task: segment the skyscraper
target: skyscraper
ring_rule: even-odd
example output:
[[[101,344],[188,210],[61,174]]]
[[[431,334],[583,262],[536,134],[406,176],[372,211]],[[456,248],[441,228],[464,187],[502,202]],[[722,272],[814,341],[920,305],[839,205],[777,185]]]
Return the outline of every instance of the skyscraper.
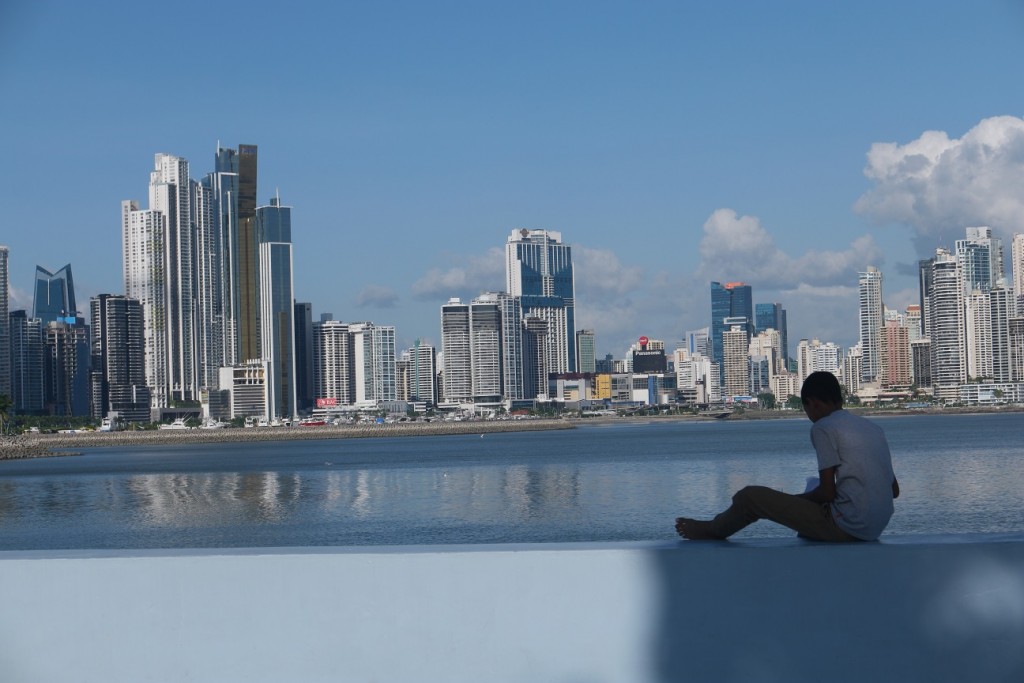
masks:
[[[912,370],[909,335],[908,328],[897,320],[890,320],[885,323],[882,330],[883,374],[881,378],[881,386],[888,388],[905,388],[910,386],[912,382]]]
[[[501,348],[502,380],[504,399],[511,401],[520,400],[526,398],[525,379],[525,365],[523,341],[524,333],[521,299],[505,293],[498,293],[497,297],[501,318]]]
[[[89,349],[88,328],[80,318],[72,322],[58,320],[47,324],[44,332],[44,400],[47,411],[52,415],[89,416]]]
[[[220,265],[215,281],[210,283],[216,292],[211,301],[213,309],[210,313],[212,343],[220,344],[219,361],[211,350],[210,359],[220,366],[230,366],[239,362],[240,355],[239,340],[239,305],[238,284],[239,280],[238,243],[239,177],[237,152],[233,149],[217,147],[215,159],[215,171],[204,178],[203,186],[209,189],[212,212],[211,249],[210,260]]]
[[[312,329],[312,304],[307,302],[300,302],[294,304],[294,316],[295,334],[296,398],[299,411],[304,412],[308,411],[314,406],[314,361]]]
[[[195,356],[199,391],[215,390],[219,385],[219,368],[225,365],[224,340],[223,281],[226,272],[223,261],[223,248],[218,219],[219,211],[211,174],[201,183],[189,180],[190,196],[194,228],[194,281],[193,285],[195,313]]]
[[[198,399],[198,371],[195,352],[194,241],[188,161],[183,158],[167,154],[156,154],[150,178],[149,195],[150,209],[162,213],[165,232],[164,267],[167,273],[167,290],[166,313],[163,321],[168,347],[168,367],[169,399],[189,401]]]
[[[437,379],[436,351],[433,346],[423,343],[420,339],[416,339],[412,348],[408,350],[409,396],[409,401],[422,401],[431,406],[436,404],[437,398],[436,377]]]
[[[549,333],[549,320],[533,315],[528,315],[523,318],[523,399],[532,399],[547,400],[549,395],[548,377],[549,373],[547,349],[547,337]]]
[[[748,343],[754,327],[752,295],[752,287],[741,282],[728,282],[724,284],[712,281],[710,285],[711,301],[711,351],[713,360],[719,363],[724,388],[724,374],[725,370],[723,342],[723,333],[737,323],[744,332]],[[726,318],[732,319],[727,323]]]
[[[263,358],[269,360],[271,376],[269,384],[270,399],[273,410],[272,418],[286,418],[298,416],[294,342],[295,338],[291,229],[291,208],[280,205],[279,198],[273,198],[269,206],[259,207],[256,213],[257,233],[259,237],[260,260],[261,344]]]
[[[780,362],[783,368],[788,367],[788,346],[787,313],[780,303],[760,303],[755,305],[755,332],[761,332],[769,328],[779,331],[780,351]]]
[[[375,408],[383,401],[393,401],[397,400],[395,330],[393,326],[377,325],[371,322],[349,324],[349,331],[352,337],[355,396],[355,405],[360,407]]]
[[[447,403],[470,403],[472,399],[472,370],[469,305],[457,298],[453,298],[441,307],[441,322],[443,369],[443,400]]]
[[[148,422],[150,418],[150,395],[145,383],[143,316],[141,304],[136,300],[123,296],[102,294],[90,300],[91,324],[91,346],[90,411],[92,417],[98,419],[116,413],[121,420],[132,422]]]
[[[968,380],[992,379],[993,375],[993,343],[990,292],[976,289],[964,293],[964,335],[966,358],[966,369]]]
[[[1015,316],[1014,298],[1012,290],[1002,286],[996,286],[989,293],[991,336],[992,341],[991,356],[992,379],[996,382],[1009,382],[1014,381],[1011,366],[1011,338],[1010,329],[1011,321]]]
[[[868,266],[866,271],[859,273],[859,323],[860,337],[859,342],[862,354],[861,371],[861,381],[866,382],[876,381],[881,371],[882,329],[884,318],[884,305],[882,299],[882,273],[872,266]]]
[[[732,325],[729,329],[723,332],[723,359],[724,373],[723,394],[728,397],[748,395],[750,391],[749,380],[749,364],[747,331],[741,325]]]
[[[931,375],[936,397],[946,402],[956,402],[959,398],[959,385],[966,381],[966,361],[962,339],[964,316],[963,290],[955,258],[948,250],[940,248],[932,260],[930,277],[931,291],[929,299],[929,324],[931,347]]]
[[[237,233],[233,247],[237,263],[236,290],[239,359],[245,360],[261,358],[259,320],[260,303],[258,298],[260,293],[259,276],[258,232],[256,222],[258,149],[256,145],[239,145],[237,157],[238,188],[237,211]]]
[[[1021,315],[1024,315],[1024,233],[1014,233],[1011,244],[1011,262],[1013,282],[1013,290],[1016,303],[1016,312]]]
[[[355,401],[355,380],[353,372],[354,361],[352,339],[348,325],[339,321],[323,318],[313,324],[314,370],[314,389],[316,398],[335,401],[340,405],[352,405]]]
[[[165,264],[166,231],[163,214],[153,210],[140,210],[137,201],[122,201],[122,237],[124,284],[126,296],[138,300],[142,307],[146,385],[151,389],[152,408],[168,407],[170,400],[168,346],[168,337],[166,333],[167,295],[170,285]]]
[[[71,266],[68,264],[54,273],[37,264],[35,276],[33,311],[32,317],[42,320],[44,326],[50,322],[76,317],[77,311]]]
[[[15,411],[22,414],[41,414],[44,409],[44,356],[43,328],[39,319],[29,318],[24,310],[10,312],[11,391],[8,395],[13,399]]]
[[[574,277],[571,247],[562,243],[559,231],[518,229],[512,231],[506,244],[506,289],[510,295],[520,297],[523,315],[542,318],[548,322],[548,332],[545,339],[546,363],[550,372],[565,373],[576,369],[576,343]]]
[[[966,238],[955,242],[955,256],[965,294],[975,290],[987,292],[1003,277],[1003,256],[1001,242],[998,238],[993,237],[991,229],[987,227],[969,227],[965,229]]]
[[[577,355],[578,359],[577,372],[584,373],[594,373],[596,370],[596,359],[595,334],[593,330],[580,330],[577,334]]]
[[[5,246],[0,245],[0,394],[13,399],[12,390],[11,359],[11,324],[9,316],[9,249]]]
[[[474,299],[470,305],[470,342],[472,399],[475,405],[495,405],[503,400],[502,371],[502,319],[498,293],[485,293]]]

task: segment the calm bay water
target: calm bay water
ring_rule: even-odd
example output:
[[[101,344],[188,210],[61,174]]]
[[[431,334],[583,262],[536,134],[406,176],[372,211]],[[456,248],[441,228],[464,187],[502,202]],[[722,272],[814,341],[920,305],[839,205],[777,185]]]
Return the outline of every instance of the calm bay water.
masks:
[[[577,430],[446,437],[418,437],[86,450],[83,456],[0,462],[0,549],[174,548],[649,540],[675,539],[672,524],[677,515],[710,516],[728,504],[732,492],[752,482],[799,493],[816,466],[805,419],[732,422],[583,425]],[[886,431],[903,491],[887,534],[1024,532],[1024,413],[985,415],[915,416],[876,418]],[[792,532],[763,521],[742,532],[741,537],[792,536]]]

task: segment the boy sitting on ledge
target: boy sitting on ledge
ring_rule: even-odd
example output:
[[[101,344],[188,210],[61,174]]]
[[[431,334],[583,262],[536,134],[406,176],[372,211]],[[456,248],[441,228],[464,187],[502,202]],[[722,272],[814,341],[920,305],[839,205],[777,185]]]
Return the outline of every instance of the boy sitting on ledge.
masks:
[[[677,518],[675,528],[680,535],[691,540],[718,540],[727,538],[759,519],[768,519],[797,531],[800,537],[821,541],[873,541],[880,536],[894,511],[893,501],[899,494],[899,486],[894,474],[887,440],[881,428],[869,420],[843,410],[841,388],[835,376],[828,372],[815,372],[808,376],[801,388],[801,399],[805,413],[812,422],[811,440],[817,455],[820,480],[817,487],[797,496],[759,486],[747,486],[734,495],[732,505],[709,522],[683,517]]]

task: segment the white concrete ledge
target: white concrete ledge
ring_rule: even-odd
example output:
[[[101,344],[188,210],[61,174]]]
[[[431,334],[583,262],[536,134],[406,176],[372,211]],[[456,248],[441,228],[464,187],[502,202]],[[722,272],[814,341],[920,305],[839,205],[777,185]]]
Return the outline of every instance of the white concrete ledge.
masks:
[[[878,544],[830,545],[776,539],[735,542],[126,551],[0,551],[0,679],[6,683],[156,681],[597,681],[1022,681],[1024,671],[1024,533],[994,536],[890,537]]]

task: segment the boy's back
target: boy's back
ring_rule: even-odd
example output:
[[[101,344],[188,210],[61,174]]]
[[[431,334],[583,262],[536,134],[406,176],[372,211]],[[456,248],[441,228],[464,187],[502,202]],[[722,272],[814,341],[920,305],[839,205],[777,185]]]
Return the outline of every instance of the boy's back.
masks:
[[[840,409],[814,423],[811,429],[811,440],[817,454],[819,471],[829,467],[836,467],[836,496],[831,505],[836,524],[848,533],[863,540],[874,540],[879,537],[893,514],[893,488],[894,475],[889,447],[883,431],[878,425],[864,418]]]

